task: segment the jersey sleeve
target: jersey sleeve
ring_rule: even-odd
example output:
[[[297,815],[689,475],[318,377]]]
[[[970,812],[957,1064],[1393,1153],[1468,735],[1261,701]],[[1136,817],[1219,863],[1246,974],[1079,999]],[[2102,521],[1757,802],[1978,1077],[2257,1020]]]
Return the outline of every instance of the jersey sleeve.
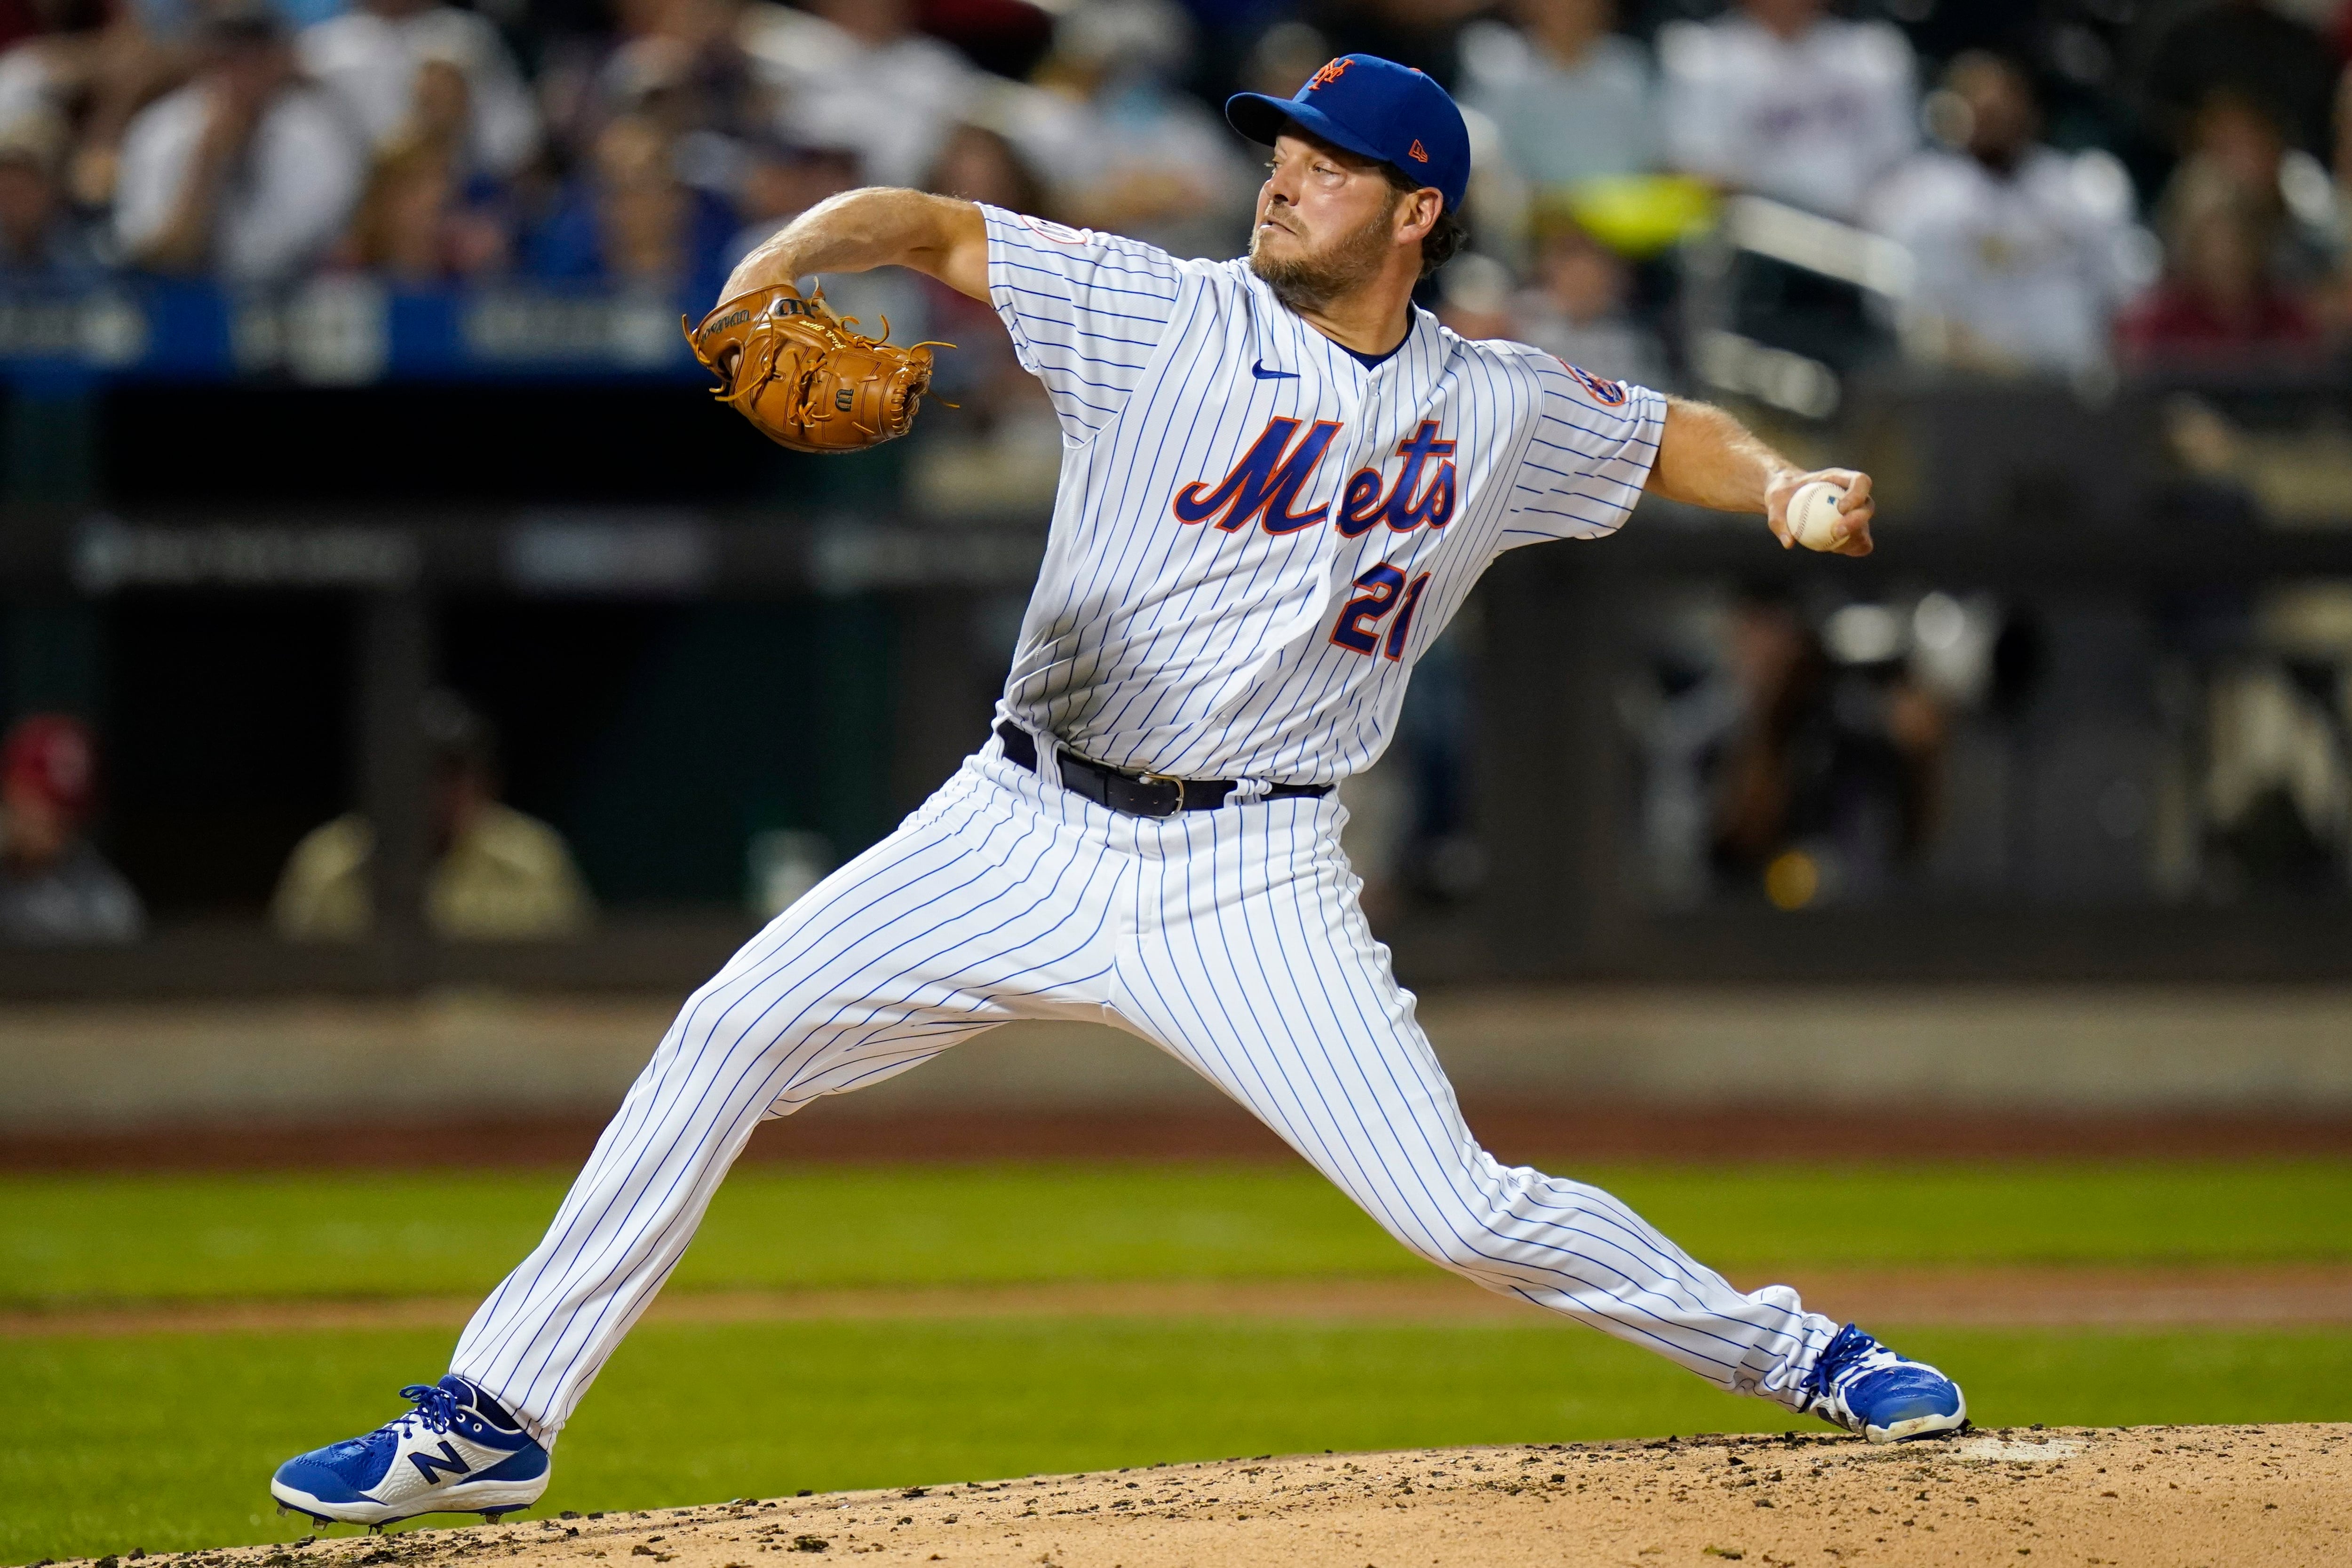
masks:
[[[1530,354],[1529,361],[1539,388],[1534,426],[1517,475],[1499,548],[1508,549],[1546,540],[1598,538],[1618,531],[1639,499],[1663,436],[1666,399],[1649,389],[1597,377],[1549,356]]]
[[[1055,405],[1066,440],[1082,444],[1113,419],[1139,382],[1175,315],[1187,274],[1181,264],[1162,251],[1133,240],[1062,225],[983,204],[990,246],[989,282],[992,304],[1007,327],[1021,365],[1042,382]]]

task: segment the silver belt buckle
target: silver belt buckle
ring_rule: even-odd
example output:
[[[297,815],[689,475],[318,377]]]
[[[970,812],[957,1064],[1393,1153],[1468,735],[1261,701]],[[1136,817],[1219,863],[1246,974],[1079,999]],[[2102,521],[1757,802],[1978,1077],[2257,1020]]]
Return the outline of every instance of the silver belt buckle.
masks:
[[[1139,779],[1149,783],[1172,785],[1176,791],[1176,803],[1169,816],[1180,814],[1185,810],[1185,780],[1180,778],[1160,775],[1142,770],[1135,776]]]

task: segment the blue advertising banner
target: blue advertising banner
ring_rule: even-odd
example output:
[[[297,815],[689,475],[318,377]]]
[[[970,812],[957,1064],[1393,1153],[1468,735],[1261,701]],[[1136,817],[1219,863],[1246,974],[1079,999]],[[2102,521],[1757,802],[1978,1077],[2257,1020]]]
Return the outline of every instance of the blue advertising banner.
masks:
[[[666,292],[512,281],[444,291],[395,288],[365,275],[327,275],[277,292],[238,291],[206,283],[118,278],[80,289],[0,289],[0,379],[54,389],[93,380],[211,382],[257,377],[321,385],[356,385],[405,380],[699,378],[679,327],[685,301]]]

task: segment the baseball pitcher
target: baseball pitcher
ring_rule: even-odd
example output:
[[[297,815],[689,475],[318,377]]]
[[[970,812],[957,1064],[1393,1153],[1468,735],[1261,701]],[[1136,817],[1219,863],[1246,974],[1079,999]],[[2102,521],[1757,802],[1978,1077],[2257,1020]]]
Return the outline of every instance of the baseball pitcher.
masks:
[[[1790,499],[1810,480],[1843,490],[1827,547],[1854,556],[1871,549],[1870,479],[1849,470],[1801,473],[1720,411],[1599,378],[1518,343],[1463,340],[1410,302],[1414,285],[1457,247],[1470,147],[1449,96],[1422,72],[1360,54],[1331,60],[1290,99],[1240,94],[1227,119],[1271,152],[1245,258],[1179,261],[1141,243],[910,190],[863,189],[818,205],[746,258],[694,340],[730,402],[787,444],[837,450],[897,434],[915,414],[929,361],[861,338],[793,286],[808,275],[906,266],[992,306],[1057,410],[1065,444],[1049,546],[988,741],[905,823],[778,916],[685,1003],[538,1247],[475,1312],[440,1382],[403,1390],[415,1407],[377,1431],[288,1460],[271,1484],[280,1503],[323,1520],[377,1523],[437,1510],[498,1514],[538,1500],[564,1422],[682,1255],[718,1186],[759,1122],[889,1077],[1012,1019],[1098,1019],[1139,1036],[1193,1068],[1263,1121],[1403,1244],[1438,1267],[1650,1348],[1710,1382],[1888,1442],[1960,1428],[1966,1406],[1952,1380],[1806,1308],[1789,1286],[1741,1292],[1602,1190],[1497,1162],[1479,1146],[1359,904],[1333,786],[1381,755],[1412,670],[1497,553],[1525,545],[1613,534],[1643,493],[1764,517],[1786,547]]]

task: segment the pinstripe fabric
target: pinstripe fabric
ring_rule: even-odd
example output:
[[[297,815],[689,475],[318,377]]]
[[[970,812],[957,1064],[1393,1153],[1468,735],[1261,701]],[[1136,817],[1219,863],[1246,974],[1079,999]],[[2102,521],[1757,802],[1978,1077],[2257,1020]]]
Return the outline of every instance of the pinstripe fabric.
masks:
[[[1012,1018],[1103,1019],[1169,1050],[1261,1118],[1407,1246],[1442,1267],[1646,1345],[1718,1384],[1801,1405],[1800,1382],[1835,1329],[1781,1286],[1743,1295],[1598,1189],[1499,1164],[1478,1147],[1359,906],[1333,799],[1265,800],[1247,787],[1225,808],[1156,821],[1116,815],[1057,787],[1053,741],[1117,767],[1251,782],[1332,782],[1370,763],[1386,744],[1410,671],[1497,551],[1537,539],[1601,538],[1622,524],[1654,456],[1664,406],[1655,393],[1603,383],[1521,345],[1465,342],[1417,310],[1399,352],[1370,370],[1286,310],[1244,263],[1178,262],[1146,246],[987,209],[991,292],[1022,360],[1053,396],[1066,440],[1053,530],[1000,712],[1041,738],[1039,774],[1012,766],[992,740],[903,826],[784,913],[690,998],[604,1135],[541,1244],[477,1312],[452,1369],[491,1390],[550,1440],[682,1254],[715,1189],[759,1120],[898,1072]]]
[[[1284,308],[1244,261],[1180,261],[1140,243],[984,208],[991,243],[990,291],[1022,360],[1054,398],[1066,442],[1050,541],[999,713],[1100,762],[1183,777],[1328,784],[1370,765],[1391,735],[1412,661],[1437,638],[1498,551],[1544,539],[1602,538],[1619,528],[1639,495],[1661,434],[1664,401],[1653,392],[1595,381],[1523,344],[1464,340],[1416,308],[1402,348],[1371,370]],[[1318,522],[1181,523],[1171,507],[1188,484],[1215,487],[1277,421],[1295,422],[1294,447],[1322,423],[1336,425],[1285,514]],[[1350,477],[1366,471],[1392,486],[1409,465],[1400,448],[1426,423],[1452,450],[1422,465],[1419,495],[1450,465],[1454,503],[1443,526],[1374,525],[1352,537],[1339,526]],[[1429,574],[1396,658],[1342,646],[1331,632],[1360,575],[1386,563],[1409,580]]]
[[[551,1443],[603,1364],[678,1260],[719,1183],[758,1121],[900,1071],[1012,1018],[1101,1019],[1167,1049],[1259,1117],[1409,1248],[1442,1267],[1648,1346],[1719,1385],[1799,1404],[1795,1389],[1836,1325],[1802,1309],[1785,1286],[1741,1294],[1599,1189],[1499,1164],[1479,1148],[1357,902],[1358,884],[1338,844],[1344,811],[1332,799],[1267,800],[1153,821],[1111,813],[1003,760],[993,739],[892,836],[845,867],[777,919],[689,999],[604,1135],[541,1243],[478,1311],[458,1344],[452,1368],[496,1394]]]

